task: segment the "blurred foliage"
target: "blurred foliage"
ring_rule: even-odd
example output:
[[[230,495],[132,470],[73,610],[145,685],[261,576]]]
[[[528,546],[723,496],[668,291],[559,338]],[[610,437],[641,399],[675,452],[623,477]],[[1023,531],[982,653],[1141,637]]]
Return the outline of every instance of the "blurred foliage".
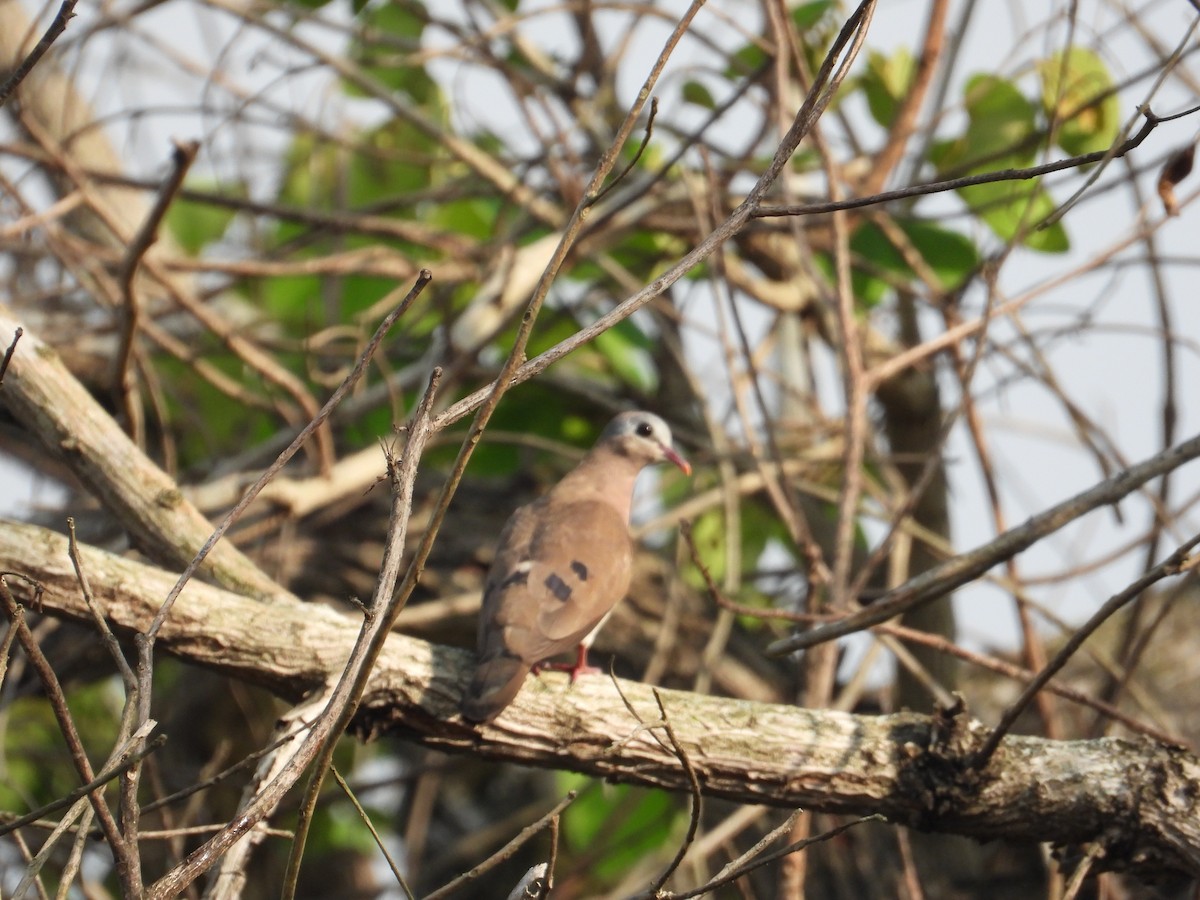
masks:
[[[909,92],[916,69],[916,61],[907,49],[901,48],[889,56],[877,51],[869,53],[865,73],[858,81],[858,86],[865,95],[870,112],[876,123],[885,128],[891,128],[898,109]]]
[[[1120,101],[1107,67],[1097,54],[1090,49],[1075,46],[1065,53],[1058,51],[1036,65],[1042,81],[1042,102],[1044,113],[1057,127],[1054,133],[1059,146],[1070,155],[1079,155],[1106,150],[1119,138],[1120,122]]]
[[[366,210],[432,228],[468,243],[485,243],[503,228],[520,224],[513,236],[522,245],[547,232],[464,167],[434,136],[407,117],[394,117],[353,136],[352,144],[315,133],[298,133],[287,153],[278,202],[303,209]],[[1048,132],[1066,152],[1080,153],[1106,146],[1116,137],[1118,104],[1106,66],[1092,51],[1075,48],[1037,62],[1041,93],[1032,100],[1017,80],[986,73],[967,79],[962,98],[967,121],[956,134],[943,128],[928,148],[928,158],[941,178],[1033,165]],[[965,232],[916,218],[899,218],[904,247],[869,221],[859,225],[852,235],[854,294],[867,309],[885,303],[894,291],[932,272],[941,289],[953,291],[971,276],[988,247]],[[348,53],[361,70],[439,128],[455,127],[447,100],[418,53],[429,16],[419,3],[359,5]],[[319,327],[367,328],[358,318],[397,285],[383,276],[347,274],[338,278],[333,296],[330,277],[292,274],[243,282],[261,315],[299,343]],[[1063,252],[1070,246],[1064,225],[1037,227],[1056,204],[1039,179],[967,186],[956,193],[995,237],[1045,252]],[[655,338],[631,319],[597,338],[590,351],[577,352],[570,364],[582,374],[634,399],[652,396],[661,383],[652,350]],[[915,74],[915,58],[903,46],[888,54],[871,50],[860,75],[845,85],[836,102],[843,109],[861,97],[877,126],[889,128]],[[282,218],[264,254],[316,259],[336,249],[386,246],[422,263],[455,258],[426,244],[393,238],[314,231],[309,224]],[[437,286],[395,330],[396,365],[414,361],[479,290],[468,281],[443,290]],[[607,248],[607,257],[640,281],[652,280],[688,248],[686,238],[656,229],[630,229]],[[194,201],[175,204],[167,224],[187,249],[197,250],[225,235],[234,216],[227,210]],[[272,420],[269,412],[248,410],[207,428],[203,441],[183,444],[185,463],[214,453],[235,435],[264,434]],[[819,56],[838,26],[836,3],[825,0],[793,6],[790,15],[807,51]],[[592,318],[575,303],[547,309],[531,340],[531,355],[555,345]],[[527,429],[554,437],[547,416],[562,413],[528,388],[506,401],[524,407],[518,417]],[[163,363],[181,403],[204,409],[217,399],[216,392],[196,381],[186,368]],[[589,292],[615,289],[604,266],[586,256],[568,263],[561,276]],[[767,62],[761,47],[753,43],[732,52],[724,78],[734,82]],[[709,110],[716,106],[714,90],[704,81],[689,78],[679,85],[680,100]],[[479,469],[496,474],[514,470],[518,453],[509,447],[486,452]],[[460,135],[490,153],[503,152],[504,137],[481,127]],[[644,152],[636,171],[654,171],[665,154],[656,139]],[[287,356],[290,371],[307,378],[309,365],[303,351]],[[350,78],[342,78],[343,89],[353,98],[374,96]],[[360,426],[342,433],[357,446],[373,436]],[[792,165],[814,166],[812,151],[802,147]],[[818,269],[833,278],[829,255],[817,253]],[[499,334],[493,346],[504,348],[514,332],[510,327]],[[691,275],[707,276],[707,265]]]
[[[591,779],[573,773],[559,772],[555,777],[557,789],[564,794],[572,789],[580,791],[579,797],[564,812],[561,825],[563,862],[567,871],[587,871],[587,883],[581,887],[584,896],[598,894],[611,889],[635,867],[643,867],[656,856],[663,855],[663,866],[669,860],[686,827],[688,816],[686,799],[667,792],[621,785],[598,785]]]
[[[28,696],[14,700],[3,709],[3,773],[0,777],[0,809],[21,810],[52,802],[78,787],[80,783],[67,750],[63,745],[58,724],[50,707],[41,697]],[[109,680],[74,686],[67,691],[67,703],[84,747],[110,747],[116,731],[115,723],[120,714],[121,698],[118,686]]]

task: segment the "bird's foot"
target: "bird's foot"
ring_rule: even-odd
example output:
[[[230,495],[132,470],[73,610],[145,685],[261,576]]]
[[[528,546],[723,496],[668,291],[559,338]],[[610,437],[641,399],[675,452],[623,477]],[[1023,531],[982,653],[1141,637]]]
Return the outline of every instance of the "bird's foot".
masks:
[[[559,671],[568,673],[572,685],[580,674],[604,674],[604,670],[587,664],[587,648],[580,644],[576,660],[572,663],[541,662],[532,667],[531,671],[536,675],[543,671]]]
[[[532,671],[536,674],[542,671],[552,671],[565,672],[569,674],[571,683],[574,683],[579,675],[603,674],[604,670],[588,664],[580,665],[576,663],[561,663],[547,662],[536,666]]]

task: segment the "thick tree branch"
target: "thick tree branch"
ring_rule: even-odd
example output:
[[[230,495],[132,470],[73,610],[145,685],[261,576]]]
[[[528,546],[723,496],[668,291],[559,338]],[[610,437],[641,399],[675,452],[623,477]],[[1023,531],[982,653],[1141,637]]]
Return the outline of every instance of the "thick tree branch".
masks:
[[[1002,838],[1048,842],[1068,848],[1099,841],[1109,868],[1175,870],[1200,875],[1200,760],[1190,753],[1146,740],[1053,741],[1023,736],[1007,737],[983,773],[970,774],[968,763],[988,732],[962,714],[865,716],[659,691],[676,737],[705,793],[745,802],[846,813],[881,813],[894,822],[985,839]],[[353,727],[365,736],[392,729],[432,747],[525,764],[582,771],[616,780],[682,791],[689,790],[690,780],[674,751],[651,734],[662,718],[651,687],[622,681],[621,692],[646,725],[632,716],[611,681],[589,677],[568,688],[565,676],[532,677],[513,705],[493,726],[475,730],[457,718],[457,704],[472,661],[470,653],[393,634],[384,648]],[[293,601],[256,602],[205,584],[192,583],[180,597],[158,644],[176,655],[296,699],[340,669],[360,627],[356,617]],[[42,583],[45,611],[87,622],[91,616],[78,593],[64,537],[33,527],[0,522],[0,570],[17,571]],[[80,550],[105,615],[119,630],[145,629],[175,576],[88,547]],[[13,589],[30,590],[21,579],[12,579]]]
[[[206,518],[182,495],[176,482],[136,446],[92,395],[75,379],[55,351],[26,328],[5,373],[3,402],[10,414],[54,455],[62,460],[105,508],[117,518],[141,551],[164,565],[186,566],[214,530]],[[202,571],[227,586],[251,595],[266,596],[286,593],[228,541],[213,548]],[[12,335],[21,325],[9,310],[0,305],[0,335]]]

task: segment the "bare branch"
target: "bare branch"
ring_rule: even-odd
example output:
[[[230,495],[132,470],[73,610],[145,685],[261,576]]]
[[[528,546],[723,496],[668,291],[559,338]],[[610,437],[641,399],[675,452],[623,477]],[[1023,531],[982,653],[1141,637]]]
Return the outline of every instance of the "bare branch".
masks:
[[[881,623],[921,604],[929,602],[983,574],[994,565],[1018,553],[1077,518],[1102,506],[1117,502],[1147,482],[1200,456],[1200,435],[1165,451],[1035,516],[1023,525],[1013,528],[986,544],[955,557],[896,588],[866,609],[837,622],[824,625],[774,643],[767,648],[768,654],[781,655],[810,647]]]

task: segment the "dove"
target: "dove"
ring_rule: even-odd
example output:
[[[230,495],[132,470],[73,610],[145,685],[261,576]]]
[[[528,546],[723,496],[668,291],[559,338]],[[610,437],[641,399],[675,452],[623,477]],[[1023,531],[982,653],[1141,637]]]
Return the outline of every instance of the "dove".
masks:
[[[514,699],[529,672],[547,668],[547,659],[576,648],[575,664],[555,667],[570,671],[572,683],[582,672],[595,671],[585,663],[590,640],[630,587],[634,547],[628,528],[635,482],[643,467],[668,461],[690,476],[691,465],[674,449],[670,429],[659,416],[641,410],[617,414],[579,464],[538,500],[515,510],[501,532],[495,557],[486,579],[478,629],[478,665],[460,706],[464,720],[480,724],[492,721]]]

